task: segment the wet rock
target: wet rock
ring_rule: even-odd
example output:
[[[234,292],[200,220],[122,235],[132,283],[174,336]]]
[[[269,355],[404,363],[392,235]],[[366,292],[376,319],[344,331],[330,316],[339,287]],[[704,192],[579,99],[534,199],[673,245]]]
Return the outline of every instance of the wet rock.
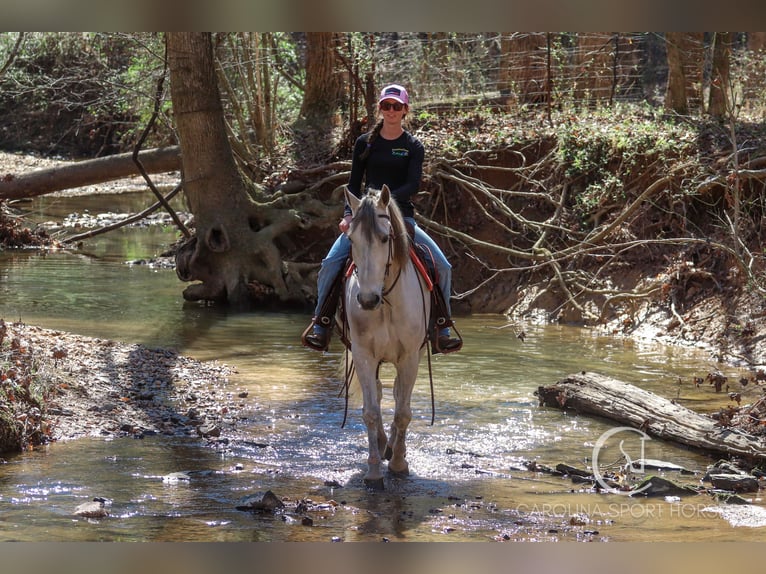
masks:
[[[557,473],[554,469],[544,464],[539,463],[535,461],[527,461],[526,466],[527,470],[531,472],[537,472],[551,474]]]
[[[246,496],[241,499],[236,507],[236,510],[262,512],[271,512],[284,507],[284,503],[270,490],[263,492],[258,492]]]
[[[682,474],[694,474],[694,473],[679,465],[672,463],[655,459],[638,459],[631,461],[631,470],[650,470],[673,471],[679,472]]]
[[[707,471],[702,481],[710,481],[710,476],[713,474],[725,474],[747,476],[751,476],[748,472],[730,461],[720,460],[714,464],[707,467]]]
[[[749,492],[757,492],[759,488],[758,480],[752,476],[736,474],[710,474],[709,477],[713,487],[724,490],[731,491],[736,493]]]
[[[176,472],[163,476],[163,482],[168,483],[189,482],[191,479],[191,475],[187,472],[183,471],[181,472]]]
[[[89,436],[114,436],[125,434],[142,437],[159,434],[197,434],[188,426],[217,420],[224,408],[232,419],[236,417],[240,407],[230,402],[232,398],[221,395],[219,390],[225,387],[232,368],[215,362],[201,362],[165,349],[153,349],[142,346],[83,336],[16,323],[9,326],[9,334],[28,342],[30,353],[48,365],[49,369],[63,374],[62,382],[57,386],[45,414],[49,419],[50,441],[67,440]],[[189,416],[190,407],[195,409],[196,417]],[[191,404],[185,400],[190,396],[195,399]]]
[[[657,476],[650,476],[631,490],[631,496],[640,495],[649,497],[682,496],[697,495],[698,491],[694,488],[686,485],[682,485],[668,479]]]
[[[737,494],[725,493],[716,493],[715,497],[717,501],[722,502],[726,504],[731,504],[744,505],[751,503]]]
[[[575,477],[575,476],[585,478],[594,476],[592,472],[574,467],[564,463],[560,463],[556,465],[556,471],[568,476]]]
[[[75,515],[90,518],[103,518],[108,517],[109,513],[105,506],[106,499],[100,497],[96,497],[89,501],[78,505],[74,512]]]
[[[197,432],[199,436],[204,438],[215,437],[219,437],[221,433],[221,428],[213,423],[206,423],[201,425],[197,428]]]

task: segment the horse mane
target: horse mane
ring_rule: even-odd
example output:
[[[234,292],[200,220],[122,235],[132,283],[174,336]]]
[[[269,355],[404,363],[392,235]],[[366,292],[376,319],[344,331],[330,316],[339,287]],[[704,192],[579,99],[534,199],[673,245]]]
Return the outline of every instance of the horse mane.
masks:
[[[388,204],[388,213],[390,220],[393,237],[392,261],[402,268],[408,262],[409,258],[410,239],[399,207],[395,200],[392,196]],[[358,221],[367,240],[371,240],[378,225],[376,206],[380,196],[380,190],[371,189],[363,196],[360,206],[354,219]]]

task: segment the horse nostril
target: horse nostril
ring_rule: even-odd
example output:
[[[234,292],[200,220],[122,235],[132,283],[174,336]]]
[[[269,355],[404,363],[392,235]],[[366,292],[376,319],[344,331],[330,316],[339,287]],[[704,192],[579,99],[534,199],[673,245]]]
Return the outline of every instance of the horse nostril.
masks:
[[[381,301],[380,295],[375,293],[373,294],[369,294],[363,298],[362,293],[357,293],[357,300],[361,307],[366,310],[372,310],[378,307]]]

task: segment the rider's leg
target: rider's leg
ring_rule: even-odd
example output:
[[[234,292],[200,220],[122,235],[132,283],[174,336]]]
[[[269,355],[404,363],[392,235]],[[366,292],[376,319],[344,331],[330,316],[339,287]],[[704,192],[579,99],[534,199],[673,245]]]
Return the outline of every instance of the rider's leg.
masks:
[[[310,347],[320,350],[325,350],[328,346],[335,309],[323,312],[323,308],[338,276],[342,271],[345,263],[350,253],[350,242],[345,234],[340,234],[321,263],[317,281],[317,300],[313,318],[314,324],[312,332],[306,336],[305,341]]]
[[[443,297],[446,310],[448,325],[451,321],[451,307],[450,303],[452,274],[452,267],[442,251],[433,239],[418,226],[415,225],[415,242],[426,245],[430,251],[434,260],[434,264],[438,274],[439,284]],[[438,335],[439,339],[439,347],[444,350],[449,350],[462,346],[462,342],[460,339],[451,337],[451,332],[449,326],[441,328]],[[413,223],[415,219],[410,219]]]

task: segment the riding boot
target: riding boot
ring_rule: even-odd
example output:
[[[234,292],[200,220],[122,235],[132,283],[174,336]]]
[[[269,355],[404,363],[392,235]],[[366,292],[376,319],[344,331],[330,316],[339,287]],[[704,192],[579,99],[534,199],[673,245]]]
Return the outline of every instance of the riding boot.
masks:
[[[335,321],[335,316],[338,304],[343,287],[344,272],[340,272],[334,281],[329,293],[325,301],[320,308],[320,312],[317,316],[313,317],[311,322],[303,333],[301,338],[303,345],[312,349],[323,352],[327,350],[331,339],[332,331]]]
[[[463,341],[461,337],[451,337],[450,327],[436,327],[433,332],[432,337],[432,354],[444,353],[445,354],[460,351],[463,345]],[[454,327],[454,323],[448,316],[446,319],[447,323],[443,323]]]
[[[442,292],[438,285],[434,285],[432,293],[432,316],[431,341],[433,354],[458,352],[462,347],[463,343],[462,339],[456,329],[457,337],[451,337],[450,327],[454,328],[454,324],[447,309]]]
[[[329,348],[329,344],[331,337],[331,328],[323,326],[317,321],[327,317],[313,317],[312,321],[308,327],[304,332],[302,336],[302,342],[305,346],[315,350],[323,352]]]

